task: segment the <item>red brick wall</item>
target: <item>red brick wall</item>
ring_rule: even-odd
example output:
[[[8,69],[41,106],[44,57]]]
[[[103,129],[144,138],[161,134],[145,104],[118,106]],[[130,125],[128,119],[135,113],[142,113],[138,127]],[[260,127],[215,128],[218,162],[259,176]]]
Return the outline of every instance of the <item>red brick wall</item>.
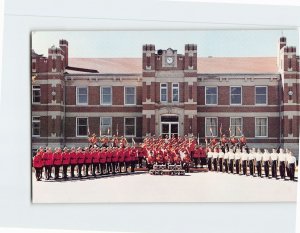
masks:
[[[98,86],[89,86],[88,89],[88,101],[89,105],[99,105],[100,103],[100,87]]]

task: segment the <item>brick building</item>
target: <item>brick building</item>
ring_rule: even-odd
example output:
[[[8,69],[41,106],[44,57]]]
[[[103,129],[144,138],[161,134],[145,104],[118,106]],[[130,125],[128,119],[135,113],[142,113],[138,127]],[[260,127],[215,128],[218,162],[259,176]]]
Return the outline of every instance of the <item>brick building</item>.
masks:
[[[298,151],[299,133],[299,108],[300,104],[299,81],[299,57],[296,53],[296,47],[287,46],[286,37],[280,37],[278,45],[278,57],[199,57],[196,44],[186,44],[182,54],[170,48],[156,50],[155,45],[149,44],[143,46],[140,58],[68,58],[69,43],[65,40],[59,40],[59,47],[52,46],[48,51],[48,56],[39,55],[32,50],[32,148],[42,145],[57,146],[87,145],[87,132],[110,136],[117,135],[140,141],[148,134],[163,135],[171,134],[199,136],[203,144],[205,136],[211,137],[210,127],[214,136],[220,136],[219,127],[227,136],[229,127],[236,136],[245,135],[250,146],[272,148],[281,145]]]

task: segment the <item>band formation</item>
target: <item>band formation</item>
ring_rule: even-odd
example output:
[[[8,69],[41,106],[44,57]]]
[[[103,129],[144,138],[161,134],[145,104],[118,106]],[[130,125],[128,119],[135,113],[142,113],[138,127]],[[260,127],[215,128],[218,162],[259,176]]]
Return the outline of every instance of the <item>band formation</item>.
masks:
[[[128,143],[125,137],[119,137],[114,136],[110,139],[106,137],[98,139],[94,133],[89,139],[88,146],[84,148],[78,147],[66,148],[46,148],[40,147],[33,158],[33,166],[35,169],[36,179],[39,181],[52,179],[56,180],[60,178],[65,180],[92,176],[99,177],[106,175],[114,175],[117,173],[134,173],[137,168],[147,168],[149,172],[156,165],[165,165],[165,167],[172,165],[181,166],[188,174],[191,168],[206,168],[211,171],[242,175],[248,176],[295,180],[296,159],[290,150],[281,148],[273,149],[271,153],[266,149],[263,150],[256,148],[249,149],[244,136],[237,138],[233,136],[229,139],[224,135],[220,138],[213,137],[205,140],[205,147],[199,143],[199,138],[177,137],[173,136],[170,138],[154,137],[146,137],[143,142],[138,144],[133,141],[132,144]]]

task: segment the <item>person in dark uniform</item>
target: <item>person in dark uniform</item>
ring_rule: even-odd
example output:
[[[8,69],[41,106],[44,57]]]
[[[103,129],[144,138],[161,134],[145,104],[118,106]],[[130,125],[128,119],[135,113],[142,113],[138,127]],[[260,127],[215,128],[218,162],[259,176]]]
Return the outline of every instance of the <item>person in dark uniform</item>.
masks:
[[[295,172],[296,164],[296,160],[295,156],[293,156],[292,152],[288,151],[286,158],[288,171],[289,171],[288,173],[291,181],[295,181]]]
[[[231,174],[234,174],[234,166],[235,154],[231,148],[229,151],[229,169]]]
[[[218,171],[218,160],[219,154],[217,148],[215,148],[212,157],[213,155],[212,159],[213,157],[213,163],[214,171]]]
[[[207,162],[209,171],[213,170],[212,169],[212,159],[213,153],[211,149],[212,148],[208,148],[207,158]]]
[[[261,164],[262,160],[262,154],[260,150],[261,149],[258,149],[256,155],[255,153],[255,158],[257,171],[258,177],[263,177],[261,176],[262,166]]]
[[[271,165],[272,177],[273,178],[277,179],[277,173],[278,159],[278,155],[277,151],[273,150],[270,156],[271,161]]]
[[[255,161],[255,152],[256,154],[255,148],[252,148],[250,151],[249,155],[248,156],[249,168],[251,177],[252,176],[254,176],[255,172],[255,165],[254,167]]]
[[[264,151],[263,157],[262,155],[264,165],[265,177],[268,178],[269,178],[269,174],[270,158],[270,154],[268,150],[266,148]]]
[[[280,150],[280,153],[278,154],[279,166],[280,175],[281,179],[285,179],[285,175],[286,161],[286,152],[285,154],[283,150]]]
[[[248,154],[244,149],[241,155],[242,167],[243,176],[244,175],[248,176],[247,175],[248,159]]]

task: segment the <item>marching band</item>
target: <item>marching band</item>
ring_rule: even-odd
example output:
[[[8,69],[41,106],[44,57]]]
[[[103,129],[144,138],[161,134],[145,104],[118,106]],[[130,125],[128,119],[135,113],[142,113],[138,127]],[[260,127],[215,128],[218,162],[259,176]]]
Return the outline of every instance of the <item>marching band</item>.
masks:
[[[52,179],[57,180],[61,171],[63,179],[87,176],[115,175],[117,173],[128,173],[128,168],[134,174],[136,166],[142,168],[153,169],[154,164],[163,165],[180,165],[186,172],[190,172],[191,167],[197,168],[207,166],[208,170],[211,171],[257,177],[278,178],[278,170],[281,179],[290,178],[293,182],[295,179],[296,159],[290,150],[279,150],[273,149],[271,154],[266,148],[263,152],[258,148],[253,148],[249,150],[244,135],[239,139],[233,136],[228,140],[223,134],[218,143],[217,138],[211,137],[209,144],[207,138],[205,147],[199,144],[199,139],[172,135],[172,138],[154,137],[146,137],[142,143],[138,144],[133,140],[131,146],[124,137],[119,138],[115,136],[111,139],[105,137],[98,140],[94,133],[89,139],[89,146],[84,148],[56,148],[45,148],[40,147],[33,159],[33,166],[35,169],[36,178],[39,182],[43,177],[46,180]],[[97,144],[99,141],[101,146]]]

